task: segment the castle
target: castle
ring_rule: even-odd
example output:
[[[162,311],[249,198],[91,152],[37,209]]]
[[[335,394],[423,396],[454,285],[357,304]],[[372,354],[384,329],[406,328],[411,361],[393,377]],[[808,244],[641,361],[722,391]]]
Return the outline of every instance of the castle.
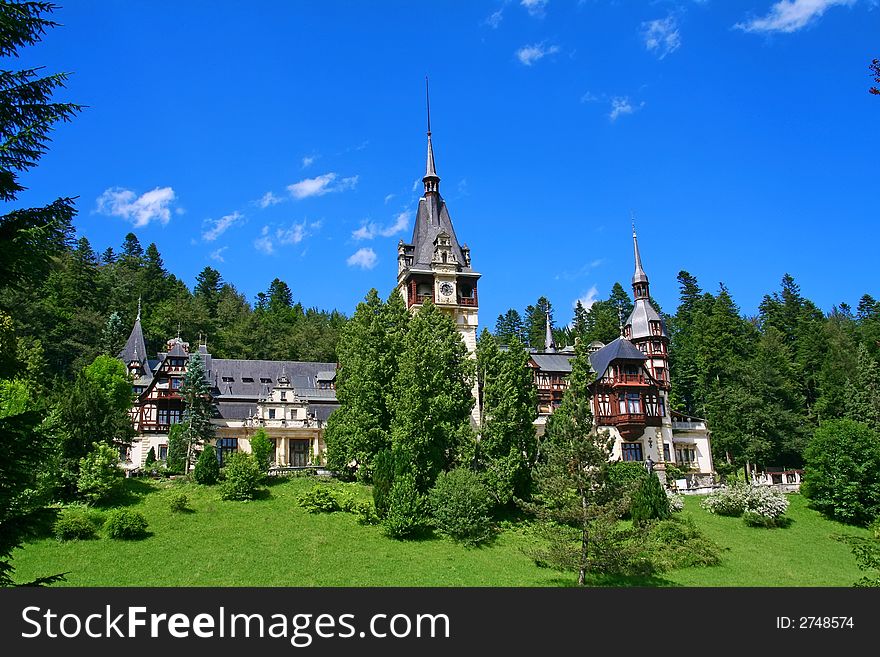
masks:
[[[637,237],[633,228],[635,269],[632,279],[634,307],[614,342],[589,344],[589,357],[594,377],[590,384],[594,424],[614,437],[613,458],[641,462],[663,474],[668,463],[697,475],[713,474],[709,433],[704,420],[675,413],[669,406],[668,335],[664,321],[650,302],[649,279],[643,268]],[[229,452],[250,450],[249,437],[262,426],[275,446],[273,462],[277,467],[319,465],[324,448],[323,433],[327,418],[338,406],[335,391],[336,364],[287,361],[213,359],[203,343],[196,348],[204,362],[216,409],[216,448],[221,462]],[[477,272],[472,267],[470,248],[458,241],[445,201],[440,194],[428,112],[426,171],[410,244],[399,241],[397,287],[407,307],[414,312],[428,299],[452,317],[471,358],[475,357],[478,316]],[[183,401],[179,392],[192,352],[188,343],[173,337],[155,360],[147,358],[139,311],[131,335],[120,356],[132,377],[136,400],[131,413],[137,436],[127,457],[131,468],[143,466],[151,447],[159,460],[166,458],[169,428],[183,419]],[[568,383],[574,349],[556,349],[548,319],[545,350],[531,352],[529,362],[539,399],[536,433],[542,435],[545,421],[561,400]],[[475,405],[471,422],[476,428],[480,409]]]

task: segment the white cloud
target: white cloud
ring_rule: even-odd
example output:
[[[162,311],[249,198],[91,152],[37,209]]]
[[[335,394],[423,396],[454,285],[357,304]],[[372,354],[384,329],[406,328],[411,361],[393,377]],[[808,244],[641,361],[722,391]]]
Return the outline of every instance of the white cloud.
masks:
[[[202,234],[203,241],[214,241],[230,228],[235,225],[241,223],[245,216],[236,211],[215,220],[206,219],[203,225],[205,228]]]
[[[581,97],[579,102],[584,103],[596,102],[600,100],[600,97],[595,94],[591,92],[587,91]]]
[[[378,235],[384,237],[389,237],[403,231],[408,227],[409,221],[409,211],[403,211],[397,215],[394,222],[384,227],[372,222],[366,222],[359,228],[352,232],[352,239],[357,241],[364,240],[370,240],[374,238]]]
[[[274,254],[274,249],[271,238],[269,235],[269,226],[264,226],[261,231],[261,236],[256,239],[253,244],[256,249],[268,255]]]
[[[828,8],[837,5],[853,5],[857,0],[780,0],[773,5],[767,15],[761,18],[755,18],[745,23],[737,23],[734,27],[749,32],[775,32],[792,33],[819,19]]]
[[[678,49],[681,44],[681,40],[676,19],[672,14],[664,19],[658,19],[642,23],[642,34],[647,50],[655,53],[661,59]]]
[[[530,66],[535,62],[549,55],[559,52],[560,48],[554,44],[546,48],[543,43],[533,44],[534,45],[525,46],[516,51],[516,55],[518,59],[523,65]]]
[[[358,175],[339,179],[336,173],[332,172],[308,179],[307,179],[288,185],[287,189],[294,198],[298,199],[302,199],[314,196],[320,196],[328,193],[344,191],[354,188],[358,181]]]
[[[491,14],[485,19],[485,23],[493,29],[497,29],[502,21],[503,19],[503,8],[501,8]]]
[[[549,0],[521,0],[521,6],[525,7],[530,15],[537,17],[543,17],[545,14],[545,9]]]
[[[375,267],[377,260],[376,254],[372,248],[362,248],[358,250],[347,259],[348,266],[355,266],[364,269],[371,269]]]
[[[391,193],[391,194],[386,195],[384,199],[384,203],[386,204],[390,201],[395,197],[395,194]]]
[[[580,301],[583,307],[588,311],[597,300],[598,294],[598,288],[594,284],[587,292],[572,303],[572,307],[576,307],[578,301]]]
[[[615,121],[619,116],[624,115],[632,114],[645,105],[644,101],[635,107],[629,97],[613,97],[611,100],[611,109],[608,116],[611,121]]]
[[[310,230],[318,230],[321,226],[323,222],[319,221],[308,224],[304,221],[299,223],[293,223],[286,227],[276,227],[273,229],[268,225],[263,226],[261,230],[260,235],[253,243],[256,249],[268,255],[275,254],[277,246],[293,245],[298,244],[310,235]]]
[[[303,169],[307,168],[313,164],[317,158],[317,156],[304,156],[301,161]]]
[[[209,257],[213,260],[223,263],[225,260],[222,255],[224,251],[228,250],[228,246],[223,246],[212,252]]]
[[[258,201],[256,202],[259,207],[263,209],[280,203],[284,201],[284,198],[276,196],[273,192],[269,191]]]
[[[134,191],[118,187],[106,189],[96,200],[97,204],[96,212],[110,216],[117,216],[132,222],[137,227],[147,226],[151,221],[156,220],[164,225],[169,222],[171,215],[171,205],[175,199],[175,193],[171,187],[158,187],[139,196]]]

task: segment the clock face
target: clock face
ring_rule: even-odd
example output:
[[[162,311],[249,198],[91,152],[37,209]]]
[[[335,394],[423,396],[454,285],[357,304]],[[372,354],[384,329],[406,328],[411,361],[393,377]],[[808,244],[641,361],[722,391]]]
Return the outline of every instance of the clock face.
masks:
[[[451,296],[453,292],[453,288],[452,284],[448,282],[445,282],[440,285],[440,291],[442,295],[447,296]]]

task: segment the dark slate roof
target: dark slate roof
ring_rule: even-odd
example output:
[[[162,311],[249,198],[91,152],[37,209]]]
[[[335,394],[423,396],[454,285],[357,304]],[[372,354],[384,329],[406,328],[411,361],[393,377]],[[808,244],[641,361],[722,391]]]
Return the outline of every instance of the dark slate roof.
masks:
[[[589,355],[591,365],[598,378],[602,376],[612,361],[621,359],[645,361],[647,358],[638,348],[629,341],[621,337],[619,337],[601,349],[594,352]]]
[[[652,335],[649,324],[650,321],[659,321],[661,324],[661,329],[663,337],[668,337],[665,322],[647,299],[637,299],[634,303],[634,307],[625,325],[631,326],[630,338],[637,338],[649,337]]]
[[[118,356],[126,365],[136,360],[144,366],[145,372],[142,379],[148,382],[153,379],[153,371],[147,358],[147,352],[141,324],[140,317],[138,317],[135,322],[133,329],[125,345]]]
[[[420,199],[415,222],[412,243],[414,248],[412,268],[431,270],[431,265],[434,253],[434,242],[440,232],[444,231],[449,235],[452,251],[461,272],[472,272],[471,267],[464,267],[465,261],[450,218],[445,201],[438,194],[430,193]]]
[[[339,404],[318,404],[310,406],[309,410],[315,414],[316,419],[324,423],[335,410],[339,408]]]
[[[559,372],[570,373],[572,369],[571,360],[575,354],[543,353],[531,353],[530,357],[535,363],[541,371],[550,372]]]
[[[256,399],[266,394],[268,388],[275,387],[283,371],[289,379],[291,384],[300,396],[307,399],[322,398],[329,392],[328,398],[335,399],[335,390],[321,390],[317,388],[318,372],[335,371],[336,363],[256,360],[222,359],[216,358],[211,361],[211,367],[208,371],[209,382],[219,390],[221,396]],[[224,382],[222,377],[232,378],[232,382]],[[253,382],[245,382],[243,378],[251,378]],[[270,379],[266,383],[260,379]]]
[[[317,381],[332,381],[336,378],[336,373],[335,368],[334,370],[324,371],[317,371]]]
[[[256,403],[221,401],[216,404],[220,417],[225,419],[243,420],[256,414]]]

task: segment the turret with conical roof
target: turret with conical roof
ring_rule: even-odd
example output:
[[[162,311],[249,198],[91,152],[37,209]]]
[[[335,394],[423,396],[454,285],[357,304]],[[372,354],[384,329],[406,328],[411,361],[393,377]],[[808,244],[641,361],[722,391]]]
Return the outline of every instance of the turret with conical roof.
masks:
[[[649,280],[643,266],[639,248],[637,235],[633,224],[633,242],[635,266],[632,282],[634,297],[633,309],[624,325],[623,335],[645,353],[649,356],[647,365],[652,375],[663,386],[668,388],[669,383],[668,372],[668,337],[665,322],[651,303],[649,291]]]

